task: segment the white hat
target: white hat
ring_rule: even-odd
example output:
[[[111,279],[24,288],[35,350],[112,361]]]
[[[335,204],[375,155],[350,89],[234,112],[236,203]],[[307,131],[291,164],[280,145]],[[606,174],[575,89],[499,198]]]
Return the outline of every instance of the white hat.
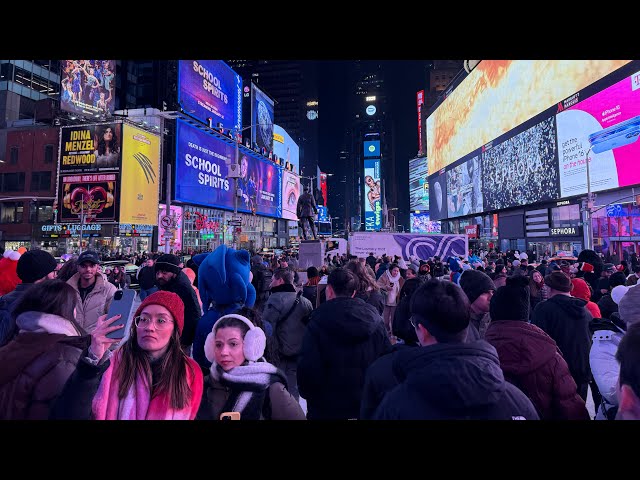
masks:
[[[628,291],[630,287],[622,285],[617,285],[619,286],[614,287],[611,292],[611,297],[614,302],[618,305],[620,301],[623,297]]]
[[[527,253],[523,252],[524,253],[521,253],[519,258],[521,259],[519,260],[528,260],[528,256]]]
[[[514,260],[512,263],[513,267],[517,267],[520,266],[520,261],[518,260]]]

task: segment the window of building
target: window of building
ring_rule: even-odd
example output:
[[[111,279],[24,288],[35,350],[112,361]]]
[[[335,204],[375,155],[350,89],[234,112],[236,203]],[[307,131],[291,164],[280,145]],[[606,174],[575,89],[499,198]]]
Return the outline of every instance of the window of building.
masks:
[[[2,181],[1,190],[4,192],[20,192],[24,191],[25,183],[25,173],[6,173],[2,175]]]
[[[19,147],[17,146],[12,146],[10,150],[10,163],[13,164],[17,164],[18,162]]]
[[[22,223],[23,213],[23,204],[18,202],[2,202],[0,205],[0,223]]]
[[[50,144],[49,145],[45,145],[44,150],[44,163],[50,164],[53,163],[54,149],[54,145]]]
[[[51,186],[51,171],[46,171],[44,172],[32,172],[31,180],[31,184],[30,191],[36,191],[49,190]]]
[[[579,226],[581,222],[580,215],[580,207],[577,203],[573,205],[568,205],[551,209],[552,215],[552,228],[562,228],[575,226]]]

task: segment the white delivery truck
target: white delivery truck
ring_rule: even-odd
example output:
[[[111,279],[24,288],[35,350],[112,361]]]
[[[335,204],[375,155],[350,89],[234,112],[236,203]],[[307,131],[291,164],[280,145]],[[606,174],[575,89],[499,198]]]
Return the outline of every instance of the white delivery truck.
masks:
[[[350,255],[366,258],[372,251],[376,257],[386,254],[390,256],[396,255],[408,262],[413,255],[419,259],[426,260],[437,255],[443,260],[450,256],[466,257],[468,253],[468,236],[464,234],[423,234],[368,232],[354,232],[349,235],[348,247]]]

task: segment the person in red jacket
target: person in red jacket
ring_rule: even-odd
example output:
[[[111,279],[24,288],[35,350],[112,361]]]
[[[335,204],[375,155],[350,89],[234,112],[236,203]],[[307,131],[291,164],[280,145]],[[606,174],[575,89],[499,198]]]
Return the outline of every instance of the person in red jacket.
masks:
[[[491,322],[484,337],[497,351],[505,379],[519,388],[527,395],[536,408],[541,419],[570,420],[589,420],[589,415],[584,400],[577,394],[577,386],[561,353],[554,340],[540,328],[528,322],[530,305],[529,292],[529,278],[522,276],[507,277],[506,285],[497,289],[490,302],[490,310]]]
[[[593,318],[602,318],[602,316],[598,305],[590,300],[591,296],[591,290],[585,280],[581,278],[573,278],[571,281],[573,285],[573,288],[571,292],[571,296],[585,300],[587,303],[585,307],[591,314]]]

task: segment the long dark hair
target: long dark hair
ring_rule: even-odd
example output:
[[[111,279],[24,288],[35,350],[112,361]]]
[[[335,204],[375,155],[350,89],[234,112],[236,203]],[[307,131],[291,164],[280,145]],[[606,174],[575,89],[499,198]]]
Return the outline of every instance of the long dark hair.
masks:
[[[69,280],[77,271],[77,257],[72,257],[64,263],[64,264],[60,269],[57,274],[57,279],[65,282]]]
[[[360,294],[368,295],[369,290],[379,291],[380,289],[375,279],[370,275],[366,269],[366,266],[357,260],[351,260],[346,264],[345,268],[353,273],[357,277],[358,285],[357,293]]]
[[[118,138],[116,133],[116,129],[114,125],[106,125],[99,128],[98,139],[98,155],[101,156],[106,154],[106,143],[104,139],[104,135],[107,129],[110,129],[112,133],[112,138],[111,142],[109,146],[112,153],[119,153],[119,147]]]
[[[121,399],[125,398],[129,390],[134,383],[138,372],[147,379],[147,383],[152,386],[152,393],[154,397],[163,393],[168,393],[170,397],[170,404],[173,409],[181,409],[189,405],[192,395],[192,391],[188,383],[185,368],[189,369],[193,377],[195,372],[180,344],[180,335],[174,322],[172,335],[169,342],[167,351],[161,361],[160,374],[157,383],[153,384],[151,364],[147,353],[139,346],[137,336],[137,329],[134,322],[132,322],[129,337],[120,350],[121,360],[115,373],[120,381],[118,396]]]
[[[80,336],[86,333],[75,320],[76,294],[75,290],[68,284],[58,279],[52,279],[37,283],[26,290],[16,303],[11,314],[15,320],[21,314],[25,312],[31,311],[56,315],[64,318],[74,325]]]

